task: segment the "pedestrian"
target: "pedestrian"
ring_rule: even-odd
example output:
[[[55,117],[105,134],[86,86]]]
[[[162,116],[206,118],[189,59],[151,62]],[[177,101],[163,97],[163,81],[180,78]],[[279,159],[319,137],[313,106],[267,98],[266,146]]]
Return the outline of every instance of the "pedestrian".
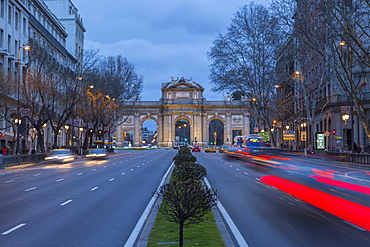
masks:
[[[31,152],[31,154],[37,154],[37,151],[34,149],[32,149]]]
[[[7,155],[8,153],[8,151],[6,147],[5,146],[2,150],[2,155]]]

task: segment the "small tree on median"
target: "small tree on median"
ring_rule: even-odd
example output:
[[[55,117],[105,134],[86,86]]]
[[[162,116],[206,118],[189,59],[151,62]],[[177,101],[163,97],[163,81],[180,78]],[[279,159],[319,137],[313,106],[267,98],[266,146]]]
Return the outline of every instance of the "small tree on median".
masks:
[[[202,219],[206,212],[216,205],[217,197],[215,190],[209,188],[197,180],[192,180],[182,181],[174,180],[160,187],[158,194],[159,197],[163,199],[162,205],[160,206],[159,211],[165,215],[168,221],[176,223],[179,225],[179,246],[183,247],[183,233],[184,227],[187,227],[191,224],[197,224],[203,221]]]

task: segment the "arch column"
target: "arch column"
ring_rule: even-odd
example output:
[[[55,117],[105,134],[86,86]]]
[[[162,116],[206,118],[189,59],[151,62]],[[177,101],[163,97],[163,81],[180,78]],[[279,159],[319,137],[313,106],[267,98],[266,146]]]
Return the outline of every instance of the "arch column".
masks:
[[[163,140],[162,133],[163,133],[162,128],[163,125],[162,120],[162,116],[163,115],[159,114],[157,120],[156,126],[157,134],[157,145],[159,146],[163,146],[163,143],[162,145]]]
[[[224,128],[224,141],[225,145],[231,146],[232,142],[232,126],[231,128],[232,122],[231,113],[227,112],[229,113],[226,113],[226,118]]]
[[[246,135],[251,133],[250,128],[250,121],[249,114],[244,114],[243,117],[244,118],[243,121],[244,124],[243,133],[246,133],[242,135]]]
[[[203,132],[202,135],[202,144],[203,146],[207,146],[208,145],[209,137],[209,126],[207,118],[207,114],[205,113],[204,112],[202,119]]]
[[[123,137],[122,126],[117,126],[116,129],[116,147],[123,147]]]
[[[134,144],[133,142],[134,147],[138,147],[142,145],[140,145],[141,135],[141,130],[140,115],[137,113],[135,113],[134,116]]]

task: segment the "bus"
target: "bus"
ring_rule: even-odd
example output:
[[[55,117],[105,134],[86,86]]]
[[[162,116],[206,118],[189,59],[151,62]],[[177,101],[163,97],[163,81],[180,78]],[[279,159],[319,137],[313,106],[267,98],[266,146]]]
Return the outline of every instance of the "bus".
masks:
[[[258,134],[248,134],[250,135],[240,136],[235,136],[234,139],[234,143],[233,145],[237,147],[262,147],[264,143],[262,137]]]

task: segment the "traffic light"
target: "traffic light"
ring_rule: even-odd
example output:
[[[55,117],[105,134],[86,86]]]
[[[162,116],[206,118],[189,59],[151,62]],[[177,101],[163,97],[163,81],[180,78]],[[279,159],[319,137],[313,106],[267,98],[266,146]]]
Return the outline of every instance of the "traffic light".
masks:
[[[209,142],[210,145],[213,145],[213,142]]]
[[[184,142],[187,142],[188,140],[188,138],[186,136],[184,139]]]

